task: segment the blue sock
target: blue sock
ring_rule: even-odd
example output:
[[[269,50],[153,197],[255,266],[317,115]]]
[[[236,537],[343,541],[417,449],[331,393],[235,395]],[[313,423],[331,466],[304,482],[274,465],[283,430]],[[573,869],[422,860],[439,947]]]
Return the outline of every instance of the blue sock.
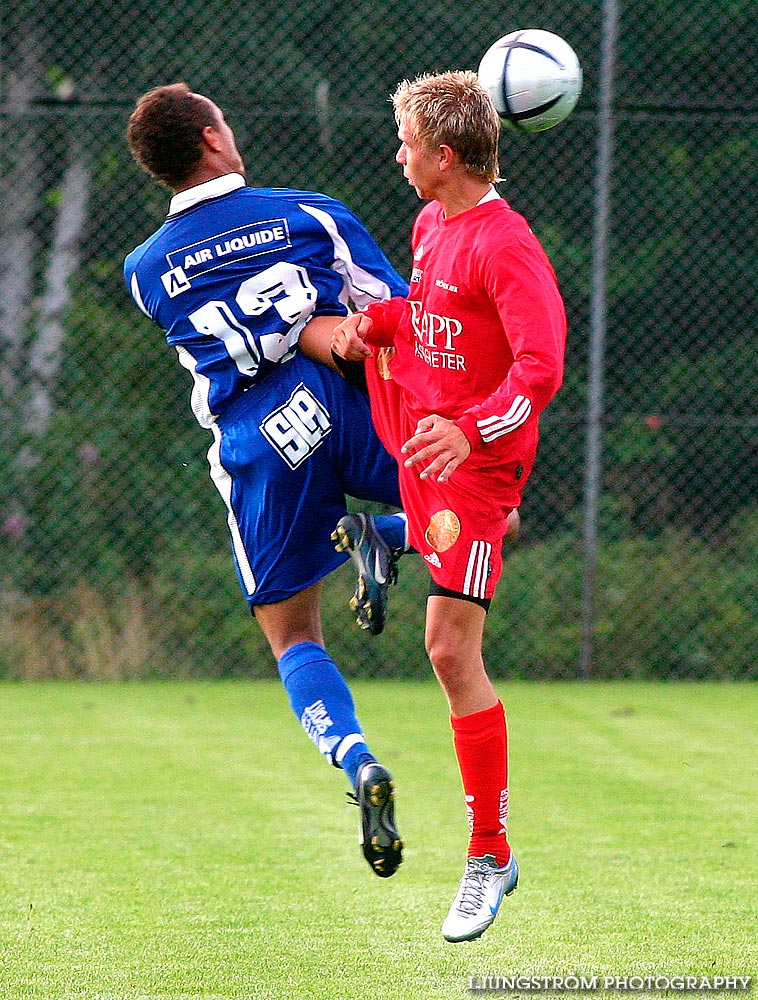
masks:
[[[306,733],[329,762],[345,771],[352,785],[355,786],[357,772],[363,761],[375,759],[366,745],[356,714],[353,699],[349,688],[332,659],[321,646],[313,642],[301,642],[289,648],[278,661],[278,669],[294,713]]]
[[[377,530],[389,547],[393,549],[398,549],[404,552],[413,551],[408,543],[407,526],[407,515],[403,512],[389,515],[374,515],[374,523]]]

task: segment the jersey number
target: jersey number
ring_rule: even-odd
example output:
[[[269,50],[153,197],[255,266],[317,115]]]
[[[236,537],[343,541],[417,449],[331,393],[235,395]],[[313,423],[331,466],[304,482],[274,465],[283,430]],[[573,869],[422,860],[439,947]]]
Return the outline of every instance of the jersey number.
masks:
[[[266,333],[259,336],[260,351],[252,335],[243,322],[237,319],[228,302],[213,299],[187,316],[197,332],[221,340],[241,373],[252,377],[258,370],[261,356],[275,364],[293,355],[295,346],[317,299],[317,291],[311,282],[306,269],[301,266],[285,262],[280,262],[242,282],[234,299],[244,317],[259,317],[272,308],[290,328],[286,333]]]

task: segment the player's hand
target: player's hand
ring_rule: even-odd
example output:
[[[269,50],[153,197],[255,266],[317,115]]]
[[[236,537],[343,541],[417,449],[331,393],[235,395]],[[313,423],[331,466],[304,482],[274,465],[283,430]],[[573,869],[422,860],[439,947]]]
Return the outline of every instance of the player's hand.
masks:
[[[331,341],[331,349],[339,356],[349,361],[361,361],[371,356],[371,349],[363,342],[373,326],[373,320],[364,313],[356,313],[349,316],[334,329]]]
[[[453,473],[470,454],[471,446],[463,431],[454,422],[435,414],[419,420],[415,433],[402,447],[402,453],[411,455],[404,463],[406,467],[425,465],[420,474],[420,479],[427,479],[435,475],[440,484],[448,481]]]

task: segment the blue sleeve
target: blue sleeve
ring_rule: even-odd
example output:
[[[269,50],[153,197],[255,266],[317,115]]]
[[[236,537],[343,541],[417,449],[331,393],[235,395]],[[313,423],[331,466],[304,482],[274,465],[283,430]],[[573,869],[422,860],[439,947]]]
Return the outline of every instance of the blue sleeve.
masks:
[[[340,202],[324,198],[320,204],[315,202],[300,202],[300,208],[314,218],[323,228],[331,240],[334,252],[334,261],[331,268],[342,277],[345,305],[349,299],[357,309],[362,309],[371,304],[394,296],[406,296],[408,292],[407,284],[394,269],[361,220]]]

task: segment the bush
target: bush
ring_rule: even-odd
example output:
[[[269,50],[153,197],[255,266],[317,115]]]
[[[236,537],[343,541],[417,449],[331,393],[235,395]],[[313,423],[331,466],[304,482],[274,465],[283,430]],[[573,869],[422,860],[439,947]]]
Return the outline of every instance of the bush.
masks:
[[[164,540],[154,557],[154,572],[148,581],[104,582],[100,588],[84,581],[59,596],[22,597],[8,590],[0,600],[0,676],[8,678],[67,677],[114,679],[153,677],[275,677],[275,664],[262,633],[249,615],[236,581],[230,553]],[[593,678],[758,680],[754,652],[758,645],[758,628],[750,603],[756,568],[750,563],[758,538],[758,512],[742,512],[729,527],[730,548],[712,547],[683,530],[670,530],[653,539],[626,534],[617,518],[608,520],[611,538],[602,544],[597,572]],[[508,554],[502,581],[485,630],[485,660],[493,677],[544,680],[577,678],[580,651],[583,553],[576,532],[531,544],[520,542]],[[346,604],[355,583],[350,562],[325,581],[323,614],[327,647],[347,676],[422,678],[432,676],[423,644],[424,614],[429,576],[420,558],[406,555],[401,563],[399,584],[391,593],[390,616],[384,634],[375,638],[358,629]]]
[[[688,531],[670,529],[657,538],[619,538],[602,544],[597,571],[593,671],[594,678],[758,679],[754,652],[758,645],[758,631],[751,596],[755,575],[753,536],[758,532],[758,512],[741,514],[733,526],[728,553],[692,536]],[[542,543],[513,550],[488,627],[486,651],[491,671],[499,676],[547,679],[576,676],[581,636],[582,553],[579,539],[564,536]]]

